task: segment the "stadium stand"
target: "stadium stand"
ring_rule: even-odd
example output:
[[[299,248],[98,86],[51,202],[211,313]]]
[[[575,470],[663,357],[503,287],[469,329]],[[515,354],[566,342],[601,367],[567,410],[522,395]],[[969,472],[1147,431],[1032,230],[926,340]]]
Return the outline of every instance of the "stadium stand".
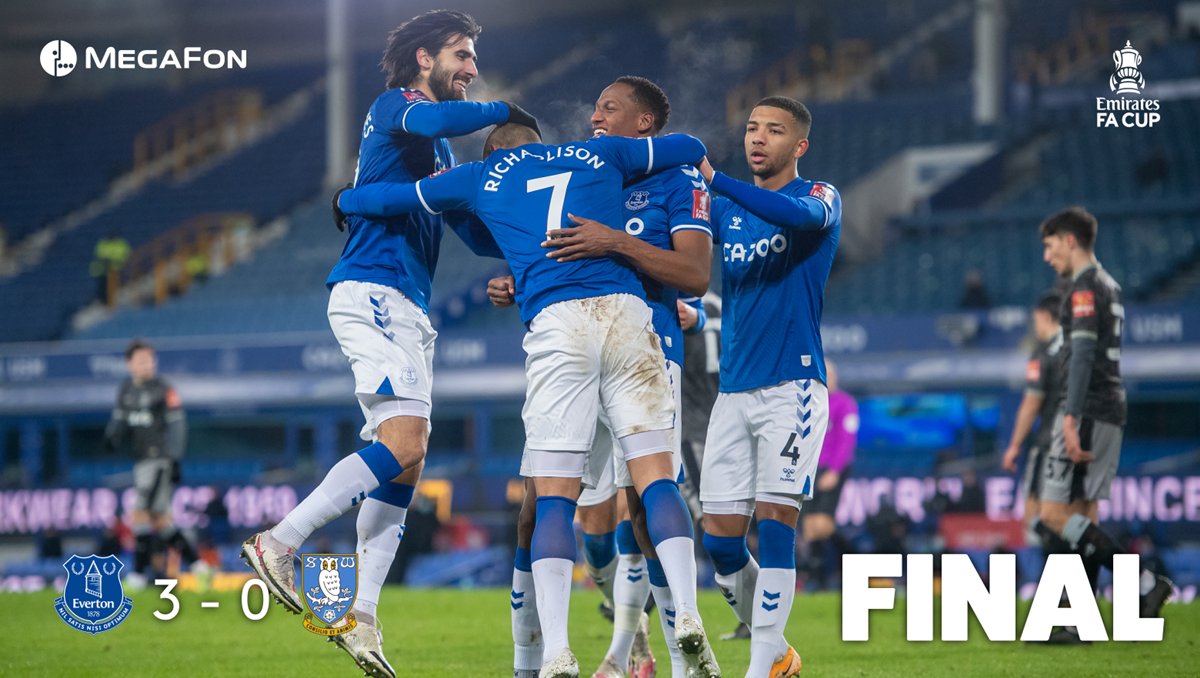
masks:
[[[12,243],[92,199],[99,197],[113,180],[132,169],[134,137],[143,129],[222,89],[249,88],[261,92],[268,106],[318,77],[317,67],[292,66],[252,72],[234,79],[200,84],[173,91],[156,88],[142,88],[88,101],[83,109],[78,102],[40,104],[0,110],[0,125],[5,129],[20,129],[23,133],[6,138],[6,152],[0,162],[0,179],[11,193],[26,199],[6,203],[2,219]],[[104,130],[103,134],[87,134],[88,130]]]
[[[1171,302],[1188,312],[1200,303],[1200,98],[1173,98],[1154,129],[1097,129],[1090,94],[1105,87],[1112,67],[1108,51],[1065,65],[1045,84],[1022,83],[1021,53],[1050,54],[1063,44],[1111,4],[1114,27],[1132,25],[1123,16],[1170,18],[1177,4],[1166,0],[1130,3],[1097,3],[1086,8],[1029,0],[1010,2],[1010,21],[1029,20],[1008,45],[1009,115],[1002,125],[979,125],[972,119],[970,14],[952,13],[966,2],[904,3],[874,1],[795,8],[778,5],[737,16],[680,10],[649,19],[612,13],[582,21],[570,14],[487,28],[481,41],[481,90],[489,98],[511,98],[540,116],[543,130],[558,140],[586,136],[593,98],[614,76],[632,72],[657,79],[672,98],[671,130],[703,135],[718,165],[745,179],[739,125],[726,119],[729,89],[766,72],[771,86],[824,63],[832,72],[836,54],[860,54],[871,67],[840,74],[856,85],[813,92],[814,139],[800,172],[835,183],[843,194],[903,150],[987,141],[997,148],[913,209],[876,229],[884,245],[873,259],[838,262],[824,304],[827,320],[956,311],[968,271],[980,271],[994,306],[1026,306],[1054,282],[1035,230],[1045,215],[1068,203],[1085,203],[1101,220],[1098,257],[1122,285],[1127,304]],[[134,138],[146,128],[220,90],[245,87],[260,92],[268,110],[293,100],[296,111],[265,136],[190,172],[186,178],[157,177],[108,210],[58,234],[40,262],[24,262],[21,274],[0,281],[0,343],[60,340],[113,356],[130,336],[210,344],[292,334],[308,343],[330,342],[325,279],[346,238],[332,226],[322,185],[325,159],[323,65],[312,64],[250,71],[170,92],[143,88],[85,102],[91,135],[79,127],[78,101],[0,109],[0,125],[23,133],[9,136],[0,174],[9,195],[0,218],[12,244],[103,195],[132,164]],[[136,247],[200,214],[241,211],[276,234],[234,265],[157,306],[119,306],[96,324],[73,330],[70,320],[94,298],[88,267],[97,238],[116,232]],[[221,488],[273,482],[303,487],[319,464],[357,444],[358,410],[348,395],[344,407],[260,405],[233,415],[270,426],[285,442],[256,443],[218,406],[197,409],[198,430],[229,427],[229,436],[198,434],[183,466],[188,485]],[[869,483],[914,477],[928,483],[945,478],[946,459],[995,471],[992,454],[1017,397],[1001,384],[963,394],[947,412],[886,420],[881,404],[864,399],[862,438],[854,471],[869,498]],[[433,441],[428,474],[455,482],[454,512],[474,512],[500,535],[508,506],[502,482],[512,475],[522,446],[517,402],[498,404],[483,396],[458,406],[433,428],[459,437]],[[0,486],[116,488],[129,462],[93,451],[99,414],[31,417],[0,411]],[[482,289],[504,264],[476,257],[450,232],[443,239],[430,316],[444,335],[521,332],[514,312],[491,308]],[[510,559],[507,547],[484,546],[426,557],[415,564],[411,582],[429,585],[503,583]],[[1191,472],[1200,434],[1190,428],[1171,436],[1129,435],[1121,459],[1122,476]],[[1174,38],[1145,47],[1143,69],[1151,83],[1197,78],[1200,42]],[[376,50],[353,56],[353,117],[359,121],[383,85]],[[1200,584],[1200,549],[1173,531],[1163,559],[1179,583]],[[26,428],[53,431],[35,441],[55,451],[34,484],[24,472]],[[7,564],[1,575],[55,577],[63,565],[54,559]],[[917,544],[934,541],[940,517],[931,510],[908,526]],[[1017,552],[1023,582],[1041,571],[1041,552],[1023,548]],[[1195,385],[1149,382],[1172,398],[1192,397]],[[916,36],[931,14],[947,14],[946,29]],[[847,534],[865,550],[873,544],[868,526],[856,524]],[[475,159],[479,139],[455,144],[460,161]],[[238,569],[236,547],[219,545],[225,568]],[[985,415],[968,409],[970,399],[988,400]],[[892,384],[871,384],[862,390],[891,393]],[[987,551],[971,550],[973,561],[985,564]],[[921,354],[944,357],[941,343]],[[337,420],[321,434],[319,419]]]
[[[956,308],[963,293],[963,280],[969,270],[981,272],[994,305],[1027,306],[1055,282],[1053,272],[1041,262],[1041,247],[1036,228],[1044,216],[1059,206],[1050,202],[1041,211],[1018,208],[990,213],[946,215],[904,223],[915,233],[897,237],[882,257],[839,273],[827,293],[826,308],[833,313],[905,312]],[[1180,212],[1160,217],[1146,216],[1132,205],[1108,215],[1098,210],[1102,234],[1096,251],[1099,258],[1122,285],[1129,300],[1145,300],[1182,266],[1195,258],[1200,240],[1200,223],[1195,216]],[[934,232],[918,233],[918,225]]]
[[[242,149],[216,166],[199,172],[181,183],[170,179],[156,179],[126,201],[58,238],[45,260],[12,279],[0,282],[0,313],[14,317],[19,311],[24,321],[5,328],[7,341],[27,341],[60,337],[72,313],[90,301],[95,291],[87,269],[96,240],[110,233],[121,235],[134,247],[151,240],[154,236],[196,214],[216,210],[245,211],[261,223],[287,211],[313,194],[320,184],[324,142],[319,132],[324,111],[314,103],[294,121],[260,143]],[[40,303],[29,309],[24,291],[38,290]]]
[[[1200,100],[1181,102],[1177,113],[1152,130],[1097,130],[1088,111],[1068,106],[1000,131],[972,123],[969,93],[952,85],[963,75],[950,67],[927,76],[928,92],[916,87],[913,60],[927,59],[915,50],[892,62],[867,101],[813,103],[818,134],[804,165],[846,191],[861,176],[902,149],[983,140],[1003,140],[1001,151],[928,200],[935,215],[903,220],[885,258],[839,268],[830,290],[830,308],[836,312],[929,310],[954,307],[963,273],[981,269],[997,304],[1023,304],[1049,279],[1021,235],[1030,218],[1018,209],[1049,209],[1067,200],[1113,204],[1109,212],[1122,215],[1141,199],[1172,200],[1200,182],[1200,161],[1186,150],[1200,137]],[[644,64],[662,64],[667,91],[682,91],[675,118],[686,126],[690,101],[721,96],[723,78],[699,78],[673,67],[695,53],[668,49],[660,37],[665,29],[682,36],[680,43],[700,45],[732,40],[758,46],[738,67],[740,73],[754,72],[788,54],[785,38],[795,19],[770,12],[729,22],[703,16],[667,25],[611,19],[585,29],[568,19],[545,21],[546,50],[576,47],[595,57],[567,63],[565,72],[538,75],[538,62],[515,48],[527,33],[512,26],[490,31],[484,43],[495,58],[490,77],[503,86],[526,86],[522,93],[534,110],[546,110],[549,129],[582,130],[596,87],[592,73],[645,71]],[[145,188],[138,197],[64,235],[49,253],[53,262],[87,262],[93,240],[110,231],[122,234],[135,246],[201,208],[189,205],[188,196],[223,190],[223,206],[205,202],[206,210],[228,207],[250,212],[262,223],[285,213],[311,195],[319,179],[321,114],[315,105],[275,142],[244,152],[181,187],[165,181]],[[276,302],[270,309],[240,308],[221,290],[259,289],[270,274],[246,272],[208,282],[209,290],[159,310],[122,310],[114,321],[78,334],[82,337],[112,336],[121,322],[146,316],[131,327],[185,335],[189,309],[222,306],[230,326],[258,332],[277,320],[279,331],[322,328],[320,294],[291,294],[288,282],[271,290]],[[1121,243],[1105,261],[1114,272],[1137,271],[1125,284],[1135,298],[1144,298],[1193,256],[1186,204],[1150,224],[1124,216],[1110,226]],[[0,306],[20,303],[20,289],[50,289],[52,295],[7,340],[32,340],[63,336],[69,318],[93,293],[78,263],[70,276],[47,274],[45,264],[0,284]],[[826,27],[829,42],[861,40],[881,51],[898,27],[918,27],[923,16],[868,2],[856,12],[886,12],[893,23],[855,21],[840,13],[834,25]],[[92,163],[89,174],[65,185],[57,197],[27,201],[9,220],[10,240],[50,217],[46,207],[79,204],[103,190],[104,179]],[[87,153],[120,157],[137,130],[175,104],[143,105],[144,120],[126,116],[105,129],[118,129]],[[237,83],[261,87],[270,105],[317,75],[312,68],[295,67]],[[948,30],[932,36],[922,48],[950,66],[965,64],[966,30]],[[380,78],[375,54],[363,53],[355,58],[356,109],[368,108]],[[1195,46],[1172,44],[1146,55],[1146,63],[1167,73],[1186,73]],[[928,233],[948,227],[970,228],[972,236],[997,247],[997,257],[970,261],[952,255],[972,240]],[[21,141],[32,149],[43,143],[62,122],[53,110],[3,114],[44,121],[44,127]],[[1155,159],[1138,156],[1148,137],[1162,151],[1167,169],[1163,178],[1138,179],[1139,166]],[[995,174],[1031,148],[1039,158],[1034,171],[999,182]],[[443,278],[470,266],[471,257],[448,250],[442,257]],[[268,260],[294,255],[285,241],[243,269],[269,271]],[[453,288],[444,291],[451,317],[469,317],[456,310],[474,303]],[[979,201],[995,206],[996,211],[960,215],[945,209]],[[1053,45],[1054,35],[1025,34],[1030,50]],[[736,174],[741,172],[736,145],[718,143]],[[608,39],[619,34],[630,49],[599,49]],[[286,240],[308,232],[301,216]],[[270,177],[265,168],[287,167],[289,177]],[[41,192],[54,183],[25,176]],[[278,159],[284,148],[300,149],[285,162]],[[21,176],[15,163],[6,163],[0,171]],[[316,265],[302,277],[319,280]],[[70,156],[61,156],[63,164],[83,165]],[[187,96],[202,97],[207,88],[195,88]],[[904,283],[901,271],[917,272]],[[1083,196],[1070,187],[1087,187]]]

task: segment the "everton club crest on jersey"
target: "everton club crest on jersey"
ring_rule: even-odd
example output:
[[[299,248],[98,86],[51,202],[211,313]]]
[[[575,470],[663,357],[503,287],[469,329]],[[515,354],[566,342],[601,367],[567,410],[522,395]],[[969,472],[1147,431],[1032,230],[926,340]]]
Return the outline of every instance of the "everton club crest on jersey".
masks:
[[[625,204],[625,208],[632,211],[640,210],[650,204],[649,195],[649,191],[639,190],[631,192]]]

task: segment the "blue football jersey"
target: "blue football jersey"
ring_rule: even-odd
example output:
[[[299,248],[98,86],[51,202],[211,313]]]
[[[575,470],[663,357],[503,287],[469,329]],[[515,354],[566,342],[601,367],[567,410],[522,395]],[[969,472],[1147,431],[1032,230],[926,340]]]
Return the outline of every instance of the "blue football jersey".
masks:
[[[840,237],[841,199],[833,185],[798,178],[776,192],[819,215],[817,222],[805,228],[789,228],[770,223],[725,196],[714,200],[713,219],[722,251],[722,316],[720,386],[722,392],[745,391],[799,379],[818,379],[825,383],[825,365],[820,332],[824,291]]]
[[[445,133],[464,133],[504,119],[507,115],[507,106],[497,103],[457,102],[432,103],[421,91],[404,88],[396,88],[383,92],[372,105],[363,126],[354,185],[361,186],[381,182],[412,183],[430,174],[454,167],[455,161],[448,140],[414,133],[410,113],[420,106],[431,107],[420,111],[442,118],[441,131]],[[436,268],[443,230],[442,217],[419,210],[387,217],[368,218],[353,215],[349,220],[349,235],[341,256],[326,281],[329,286],[347,280],[377,283],[398,289],[427,313],[433,275]]]
[[[652,175],[626,187],[624,206],[624,228],[627,233],[661,249],[673,249],[672,238],[674,233],[684,230],[697,230],[712,236],[710,221],[710,195],[706,184],[698,170],[690,166],[681,166]],[[683,335],[675,302],[679,297],[679,291],[663,284],[640,272],[646,299],[653,313],[653,324],[667,359],[679,365],[683,364]]]
[[[563,145],[528,144],[515,149],[498,150],[481,162],[470,163],[412,185],[374,184],[342,193],[340,201],[343,211],[359,214],[394,214],[420,207],[433,214],[447,209],[475,212],[490,231],[514,275],[522,320],[528,323],[546,306],[560,301],[623,293],[644,297],[641,283],[630,266],[609,257],[563,262],[550,258],[542,245],[549,231],[572,226],[569,213],[611,225],[623,223],[621,198],[626,181],[686,163],[696,163],[705,153],[703,144],[693,137],[676,134],[661,138],[633,139],[609,136]]]

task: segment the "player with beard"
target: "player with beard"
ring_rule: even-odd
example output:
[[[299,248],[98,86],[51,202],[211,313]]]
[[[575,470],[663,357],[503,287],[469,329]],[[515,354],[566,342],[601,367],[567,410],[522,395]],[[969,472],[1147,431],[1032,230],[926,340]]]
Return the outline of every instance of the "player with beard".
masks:
[[[426,455],[429,430],[432,359],[436,335],[427,316],[431,282],[437,262],[443,226],[443,217],[417,210],[384,218],[342,217],[335,208],[335,221],[350,232],[341,257],[328,277],[330,325],[355,374],[355,392],[366,421],[360,436],[371,444],[337,463],[313,492],[272,529],[252,536],[243,546],[243,556],[279,602],[292,613],[302,612],[301,602],[294,589],[293,557],[312,532],[354,507],[361,506],[357,519],[359,588],[353,611],[359,623],[352,631],[332,637],[368,675],[393,678],[396,674],[384,657],[376,609],[380,593],[403,533],[404,522]],[[363,125],[354,186],[383,182],[411,182],[455,165],[447,137],[460,136],[505,121],[537,127],[533,117],[513,104],[466,102],[467,89],[477,76],[475,42],[482,29],[468,14],[439,9],[415,17],[391,31],[381,65],[387,77],[386,90],[374,101]],[[451,223],[462,235],[468,232],[468,221]]]
[[[722,246],[722,328],[720,362],[720,391],[710,418],[701,477],[701,499],[704,509],[704,544],[715,565],[717,581],[740,620],[751,627],[751,657],[747,678],[780,678],[799,675],[802,661],[783,635],[792,606],[796,579],[795,544],[801,502],[813,498],[818,461],[829,416],[828,392],[820,330],[824,290],[840,237],[841,199],[833,185],[799,178],[795,162],[808,151],[812,117],[805,105],[790,98],[773,96],[758,102],[745,127],[744,150],[755,183],[748,184],[714,172],[706,159],[699,167],[715,193],[723,196],[714,201],[712,225]],[[758,521],[759,563],[750,558],[745,537],[752,516]]]

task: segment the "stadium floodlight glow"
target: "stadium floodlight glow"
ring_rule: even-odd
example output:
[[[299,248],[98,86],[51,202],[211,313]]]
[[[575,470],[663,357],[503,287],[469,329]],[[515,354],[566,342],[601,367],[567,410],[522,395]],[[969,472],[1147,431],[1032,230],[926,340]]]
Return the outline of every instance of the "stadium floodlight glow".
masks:
[[[842,633],[843,641],[867,641],[869,637],[869,612],[873,609],[894,609],[896,590],[891,586],[878,586],[878,578],[896,579],[907,569],[907,641],[933,641],[933,554],[848,554],[843,556]],[[1016,570],[1014,554],[989,555],[989,577],[986,585],[966,554],[943,554],[942,559],[941,592],[941,641],[964,641],[968,639],[968,608],[974,612],[987,638],[992,641],[1016,641]],[[1045,642],[1056,626],[1076,626],[1080,639],[1093,642],[1109,639],[1079,554],[1052,554],[1048,558],[1019,638],[1023,641]],[[1164,621],[1160,618],[1141,618],[1139,606],[1140,557],[1135,554],[1114,555],[1113,590],[1113,641],[1162,641]],[[1064,596],[1068,605],[1058,607]]]

